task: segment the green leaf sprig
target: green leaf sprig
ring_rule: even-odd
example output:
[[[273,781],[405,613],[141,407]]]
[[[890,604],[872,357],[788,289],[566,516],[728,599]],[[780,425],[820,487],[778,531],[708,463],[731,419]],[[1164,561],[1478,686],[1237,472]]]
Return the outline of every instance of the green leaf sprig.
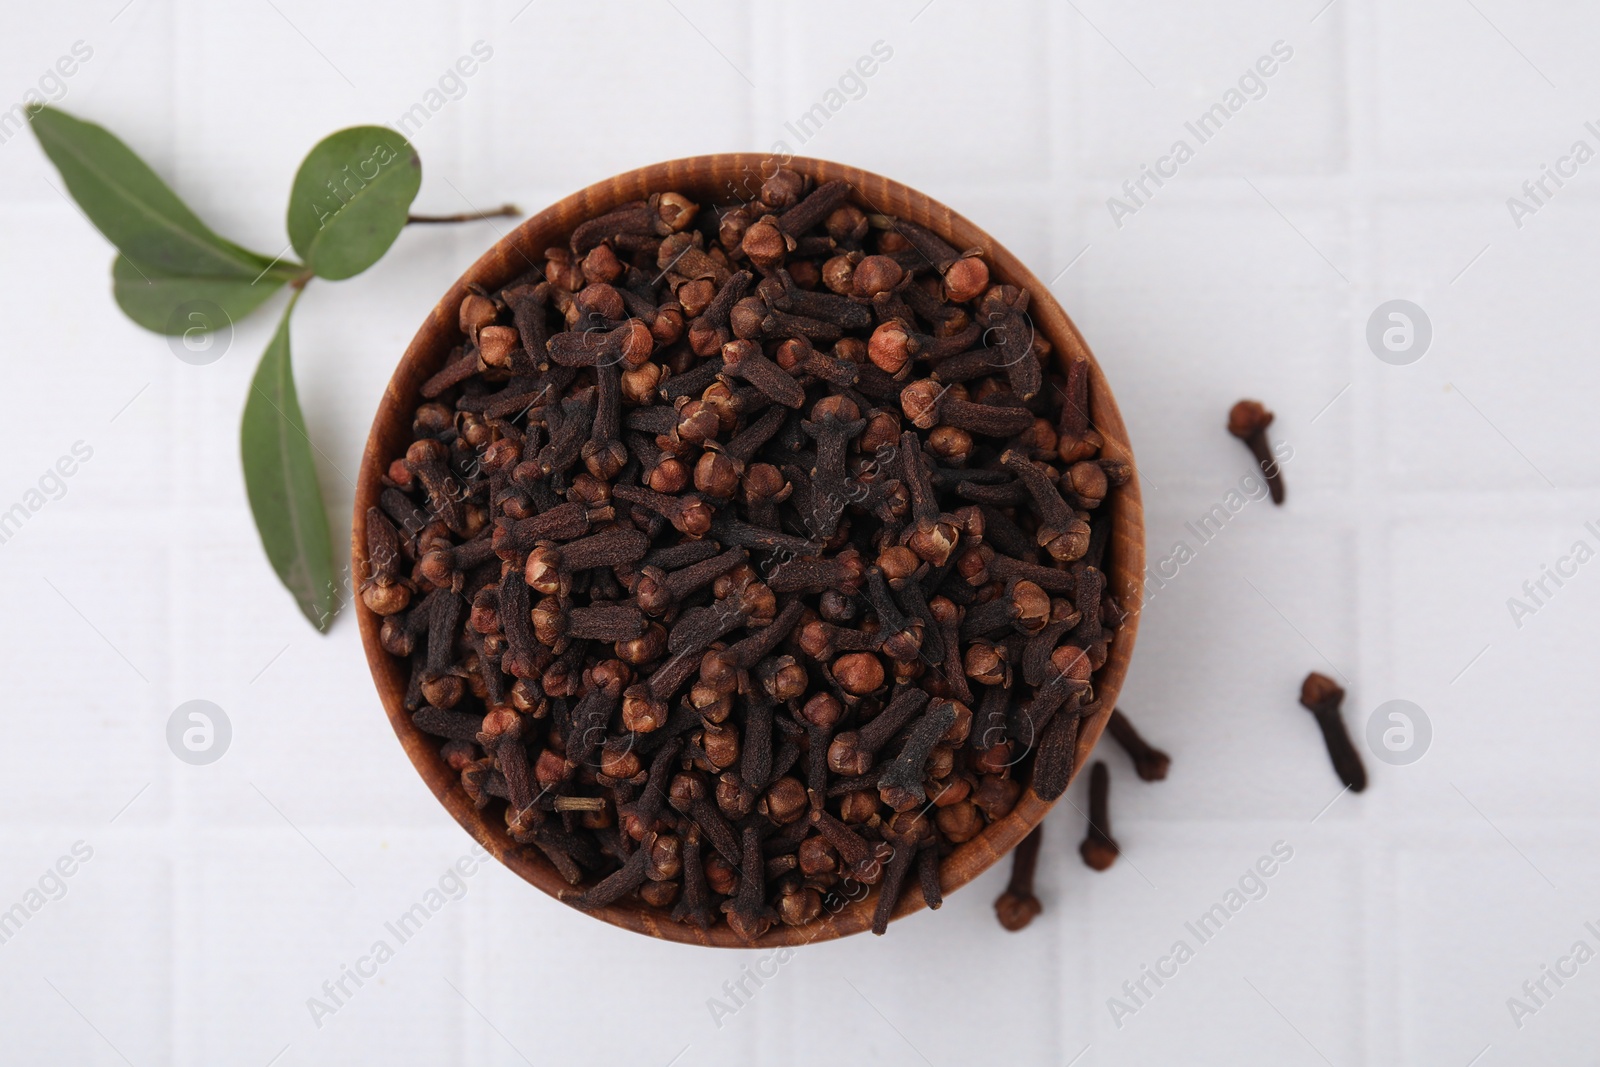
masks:
[[[253,378],[242,417],[241,454],[247,496],[268,560],[305,615],[319,631],[327,632],[339,607],[338,580],[326,510],[316,477],[313,449],[299,404],[291,366],[289,322],[302,291],[311,279],[343,280],[364,272],[388,251],[408,222],[453,222],[518,213],[509,205],[491,212],[449,216],[414,216],[408,211],[420,188],[422,162],[413,146],[395,130],[373,125],[340,130],[318,143],[299,166],[289,196],[287,228],[291,246],[303,262],[268,257],[236,245],[212,231],[136,153],[106,129],[47,105],[30,111],[33,130],[80,208],[118,251],[112,270],[113,294],[119,306],[136,324],[161,334],[180,335],[195,329],[194,305],[219,308],[203,328],[216,330],[250,314],[286,285],[294,291]]]

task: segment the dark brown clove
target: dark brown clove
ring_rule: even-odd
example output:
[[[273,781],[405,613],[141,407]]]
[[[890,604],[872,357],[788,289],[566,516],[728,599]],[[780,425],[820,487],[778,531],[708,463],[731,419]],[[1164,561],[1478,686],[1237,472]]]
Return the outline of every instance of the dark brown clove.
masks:
[[[1166,778],[1170,764],[1170,757],[1164,752],[1155,748],[1142,738],[1126,715],[1114,708],[1107,727],[1108,731],[1134,762],[1138,777],[1145,781],[1160,781]]]
[[[695,355],[704,358],[718,353],[731,338],[728,323],[733,306],[742,298],[752,278],[748,271],[739,271],[729,277],[699,315],[688,326],[688,340]]]
[[[1366,771],[1359,754],[1352,743],[1342,716],[1341,705],[1346,691],[1330,678],[1317,672],[1309,673],[1301,686],[1300,703],[1314,715],[1323,735],[1331,761],[1340,780],[1354,792],[1363,792],[1367,783]]]
[[[587,891],[570,899],[573,905],[584,910],[596,910],[611,905],[642,885],[648,878],[648,862],[658,835],[649,833],[623,866]]]
[[[992,346],[997,350],[994,359],[1005,371],[1013,392],[1023,400],[1029,400],[1039,392],[1042,384],[1042,371],[1035,352],[1036,338],[1032,324],[1026,314],[1028,299],[1027,293],[1012,286],[1002,285],[992,287],[985,293],[981,303],[979,318],[987,327]]]
[[[679,531],[690,537],[702,537],[709,531],[713,516],[713,509],[694,494],[674,496],[635,486],[619,485],[613,488],[613,498],[644,507],[663,516]]]
[[[727,551],[686,565],[669,573],[647,559],[633,590],[636,601],[646,614],[657,617],[664,615],[692,593],[711,584],[715,579],[747,561],[749,555],[743,548],[732,548]],[[715,542],[696,542],[705,545],[715,554]]]
[[[1080,846],[1080,853],[1086,865],[1097,871],[1105,871],[1111,867],[1120,853],[1120,847],[1111,836],[1108,801],[1109,795],[1109,772],[1104,761],[1096,761],[1091,768],[1090,793],[1090,805],[1087,834]]]
[[[1266,431],[1274,420],[1274,414],[1266,409],[1258,400],[1239,400],[1230,411],[1227,425],[1229,433],[1243,441],[1252,453],[1267,483],[1272,501],[1276,505],[1283,505],[1285,498],[1285,492],[1280,465],[1273,453]]]
[[[865,775],[872,766],[874,755],[928,703],[929,695],[920,689],[906,688],[897,694],[874,719],[858,730],[842,732],[834,737],[827,754],[828,765],[835,774],[847,776]],[[882,677],[880,665],[878,676],[879,685]]]
[[[947,700],[934,703],[911,729],[901,751],[883,772],[878,781],[880,799],[895,811],[904,811],[924,801],[927,795],[923,782],[930,751],[955,726],[957,711],[955,703]]]
[[[743,858],[738,893],[721,907],[733,931],[747,941],[754,941],[768,930],[777,917],[776,912],[765,904],[765,866],[758,829],[748,826],[743,833]]]
[[[806,399],[804,389],[790,373],[766,357],[757,343],[749,340],[733,340],[722,346],[723,367],[720,376],[725,380],[742,380],[748,382],[776,402],[792,408],[802,407]]]
[[[779,229],[786,234],[797,237],[823,223],[835,209],[843,202],[850,192],[848,183],[836,180],[819,184],[804,198],[782,213],[778,219]]]
[[[883,862],[887,857],[891,847],[881,842],[875,846],[831,814],[822,806],[820,797],[813,795],[809,819],[819,833],[837,853],[844,872],[855,880],[874,885],[881,879]]]
[[[908,384],[900,394],[901,407],[914,426],[926,430],[938,425],[952,426],[986,436],[999,437],[1013,437],[1034,423],[1034,415],[1026,408],[973,403],[950,395],[950,386],[930,379],[925,379]]]
[[[1080,724],[1086,712],[1084,708],[1079,707],[1054,714],[1046,724],[1038,728],[1042,731],[1034,761],[1032,787],[1042,800],[1055,801],[1065,792],[1075,769],[1076,747]]]
[[[1042,911],[1042,906],[1035,894],[1034,885],[1038,854],[1041,846],[1043,829],[1042,825],[1033,828],[1013,850],[1011,875],[1006,889],[993,905],[1002,928],[1016,933],[1028,926]]]
[[[918,812],[903,811],[896,814],[885,828],[885,839],[894,849],[886,866],[874,911],[871,929],[875,935],[883,935],[894,912],[906,876],[915,860],[919,850],[932,834],[932,828],[925,816]]]
[[[553,335],[546,344],[549,359],[559,365],[569,367],[614,367],[621,363],[635,368],[648,361],[654,349],[655,340],[648,327],[642,320],[630,319],[613,329],[564,332]]]
[[[588,534],[595,525],[611,521],[616,513],[611,507],[591,507],[575,500],[514,523],[502,522],[495,534],[494,550],[502,559],[513,560],[522,556],[542,540],[571,541]]]

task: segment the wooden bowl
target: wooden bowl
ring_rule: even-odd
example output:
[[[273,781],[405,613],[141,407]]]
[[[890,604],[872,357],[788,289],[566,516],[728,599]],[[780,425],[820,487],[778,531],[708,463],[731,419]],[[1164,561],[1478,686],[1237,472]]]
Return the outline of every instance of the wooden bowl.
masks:
[[[364,573],[366,512],[377,502],[386,468],[410,444],[412,415],[420,400],[419,389],[462,340],[457,309],[471,282],[495,291],[541,262],[544,248],[563,244],[578,223],[657,192],[677,190],[703,205],[753,199],[772,157],[754,153],[731,153],[681,159],[637,169],[594,184],[526,220],[473,264],[434,308],[406,350],[378,407],[362,462],[356,493],[352,538],[354,573]],[[865,211],[906,218],[937,233],[957,249],[981,248],[994,280],[1025,288],[1030,294],[1030,315],[1060,358],[1074,355],[1089,360],[1091,421],[1104,438],[1103,456],[1134,463],[1125,427],[1107,381],[1074,324],[1045,287],[1022,263],[973,223],[927,195],[876,174],[824,160],[793,158],[786,165],[820,182],[842,178],[854,187],[853,201]],[[480,843],[527,882],[563,901],[576,894],[540,853],[509,840],[502,818],[487,819],[473,805],[439,753],[439,741],[417,730],[403,704],[409,667],[379,646],[380,618],[355,597],[354,606],[372,675],[390,722],[413,764],[445,808]],[[1107,583],[1129,614],[1096,681],[1101,711],[1083,724],[1077,743],[1077,768],[1083,767],[1105,727],[1128,669],[1140,615],[1144,553],[1142,507],[1137,476],[1109,496],[1112,530],[1107,550]],[[705,932],[625,901],[588,913],[617,926],[667,940],[710,946],[739,948],[799,945],[868,930],[878,891],[874,888],[866,897],[801,928],[778,924],[755,943],[745,942],[722,923]],[[1013,811],[947,856],[940,874],[946,894],[974,879],[1016,846],[1052,807],[1030,789],[1024,791]],[[901,896],[896,919],[925,906],[914,888]]]

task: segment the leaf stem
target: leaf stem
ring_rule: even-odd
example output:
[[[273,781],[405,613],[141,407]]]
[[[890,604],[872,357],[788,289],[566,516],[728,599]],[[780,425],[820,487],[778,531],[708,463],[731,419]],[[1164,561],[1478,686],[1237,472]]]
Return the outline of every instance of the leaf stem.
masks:
[[[315,272],[308,268],[300,273],[290,278],[287,284],[296,291],[294,299],[298,299],[299,292],[315,277]]]
[[[486,211],[474,211],[448,215],[431,215],[411,214],[407,215],[407,224],[431,224],[456,223],[482,220],[499,217],[516,217],[522,214],[516,206],[508,203],[498,208]]]

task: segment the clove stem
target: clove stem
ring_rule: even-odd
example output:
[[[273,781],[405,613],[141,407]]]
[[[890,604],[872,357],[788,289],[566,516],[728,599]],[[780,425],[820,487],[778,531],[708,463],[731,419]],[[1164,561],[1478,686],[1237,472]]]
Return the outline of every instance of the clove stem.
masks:
[[[406,224],[439,224],[477,221],[500,217],[516,217],[522,214],[516,206],[508,203],[497,208],[485,211],[474,211],[445,215],[408,214]]]

